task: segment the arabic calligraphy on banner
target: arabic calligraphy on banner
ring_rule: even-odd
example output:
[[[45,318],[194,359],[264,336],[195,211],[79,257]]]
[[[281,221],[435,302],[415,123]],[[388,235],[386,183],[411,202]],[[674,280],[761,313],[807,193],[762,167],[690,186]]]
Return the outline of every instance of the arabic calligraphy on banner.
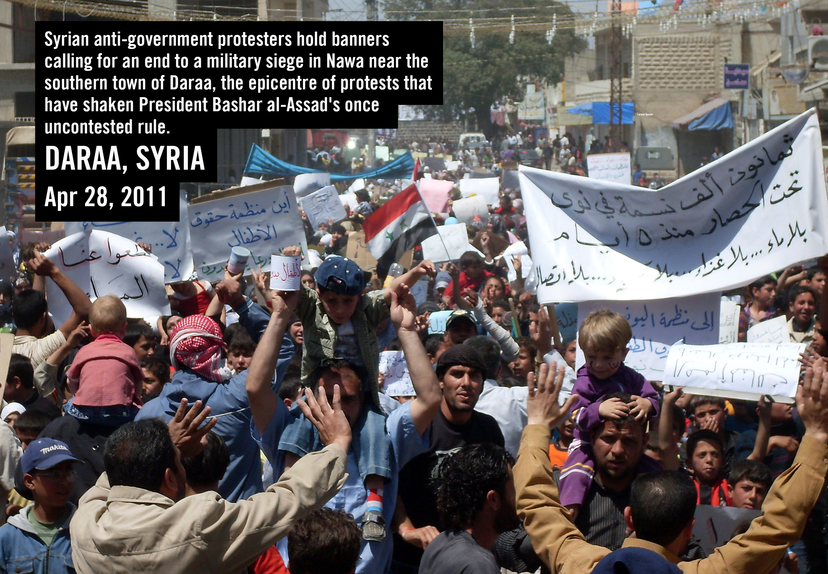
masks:
[[[820,132],[815,110],[809,111],[699,170],[653,193],[629,186],[522,167],[519,173],[541,302],[604,300],[643,300],[679,297],[740,287],[768,273],[828,252],[828,203],[823,172]]]
[[[155,317],[170,313],[169,301],[164,286],[164,267],[155,256],[144,251],[133,241],[112,233],[93,229],[66,237],[53,245],[44,255],[50,259],[89,296],[92,301],[103,295],[115,295],[124,302],[129,318]],[[72,307],[54,282],[47,280],[46,285],[49,309],[53,316],[55,324],[59,325],[68,319],[72,312]]]
[[[179,196],[179,222],[66,222],[65,227],[67,236],[89,229],[97,229],[119,235],[135,242],[147,243],[151,246],[153,254],[163,263],[165,271],[165,283],[171,283],[186,280],[192,276],[194,271],[190,245],[189,227],[186,223],[187,219],[187,208],[186,193],[182,190]]]
[[[713,395],[741,399],[755,400],[757,396],[768,395],[778,402],[792,403],[795,396],[800,370],[799,355],[805,348],[805,344],[787,343],[783,344],[733,343],[735,344],[702,346],[674,345],[669,353],[663,383],[667,385],[684,387],[684,391],[692,394]]]
[[[578,320],[582,321],[590,312],[600,309],[609,309],[618,313],[628,320],[634,335],[628,345],[629,351],[624,363],[652,382],[664,380],[667,358],[672,346],[678,342],[699,345],[713,345],[718,343],[719,333],[718,320],[721,294],[712,293],[703,295],[672,300],[583,302],[578,304]],[[579,348],[577,366],[583,365],[582,352]]]
[[[224,267],[233,247],[242,246],[252,251],[248,269],[256,269],[259,264],[264,271],[269,271],[271,255],[280,253],[286,246],[299,245],[306,254],[307,245],[298,205],[291,186],[280,186],[254,190],[249,193],[193,204],[188,207],[188,220],[196,271],[200,279],[211,281],[223,278]]]

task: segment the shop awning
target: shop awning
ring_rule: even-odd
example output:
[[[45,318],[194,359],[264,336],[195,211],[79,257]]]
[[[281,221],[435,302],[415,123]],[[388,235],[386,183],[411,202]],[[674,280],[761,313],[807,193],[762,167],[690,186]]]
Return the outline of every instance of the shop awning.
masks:
[[[715,98],[701,106],[692,112],[675,120],[673,123],[674,128],[687,131],[731,129],[734,127],[730,103],[729,101],[723,98]]]
[[[589,103],[581,104],[568,109],[568,113],[591,116],[594,124],[610,124],[610,102],[591,102]],[[635,115],[633,102],[621,103],[621,124],[633,124]]]

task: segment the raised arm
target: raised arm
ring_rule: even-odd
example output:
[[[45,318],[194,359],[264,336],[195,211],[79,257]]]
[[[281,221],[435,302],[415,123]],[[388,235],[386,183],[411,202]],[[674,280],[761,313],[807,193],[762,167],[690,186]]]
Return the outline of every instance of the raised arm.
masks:
[[[410,405],[411,416],[419,434],[422,435],[428,428],[440,407],[442,396],[437,378],[430,360],[420,339],[416,327],[416,302],[406,287],[402,286],[399,291],[391,291],[392,300],[390,312],[402,347],[412,383],[417,395]]]
[[[770,436],[772,403],[766,402],[764,397],[761,396],[757,410],[759,415],[759,421],[756,438],[753,451],[746,459],[761,462],[766,458]]]
[[[427,275],[433,278],[437,272],[436,266],[430,260],[424,260],[407,272],[400,276],[394,279],[388,288],[384,290],[385,301],[387,305],[391,306],[391,292],[398,291],[401,285],[405,285],[410,289],[413,285],[423,277]]]
[[[659,447],[662,454],[662,464],[666,470],[679,470],[680,463],[677,452],[676,445],[673,441],[673,431],[674,421],[673,408],[677,400],[682,394],[681,388],[677,388],[670,392],[665,393],[659,420],[658,431]]]
[[[50,277],[61,290],[73,308],[73,312],[69,319],[58,328],[67,339],[72,331],[83,321],[87,319],[91,305],[90,299],[69,277],[65,275],[55,263],[36,250],[35,257],[27,262],[27,266],[39,276]]]
[[[284,297],[277,295],[272,298],[273,312],[253,355],[246,379],[246,389],[254,423],[259,433],[263,434],[267,428],[279,405],[284,404],[271,387],[271,382],[276,367],[283,338],[288,328],[292,311],[289,305],[294,305],[299,293],[288,293]]]

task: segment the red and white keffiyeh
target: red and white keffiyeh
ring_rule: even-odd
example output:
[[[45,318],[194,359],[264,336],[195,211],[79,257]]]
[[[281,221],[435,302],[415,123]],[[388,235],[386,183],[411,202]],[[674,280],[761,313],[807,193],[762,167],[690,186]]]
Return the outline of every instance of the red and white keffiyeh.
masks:
[[[203,315],[190,315],[179,320],[171,333],[170,354],[173,367],[179,370],[182,365],[211,381],[220,382],[228,380],[232,375],[231,371],[226,365],[226,360],[223,353],[224,345],[221,328],[217,322]]]

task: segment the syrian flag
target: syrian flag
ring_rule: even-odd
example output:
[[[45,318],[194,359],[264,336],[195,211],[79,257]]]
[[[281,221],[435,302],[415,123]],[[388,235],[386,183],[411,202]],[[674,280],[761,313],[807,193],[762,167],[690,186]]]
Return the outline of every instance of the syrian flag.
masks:
[[[420,162],[419,158],[417,158],[414,166],[412,176],[412,180],[416,182],[420,177]]]
[[[378,260],[377,273],[380,278],[384,278],[391,264],[399,260],[403,254],[428,237],[437,234],[437,229],[429,211],[418,190],[417,185],[413,184],[394,196],[368,217],[363,224],[366,245],[374,257]]]

